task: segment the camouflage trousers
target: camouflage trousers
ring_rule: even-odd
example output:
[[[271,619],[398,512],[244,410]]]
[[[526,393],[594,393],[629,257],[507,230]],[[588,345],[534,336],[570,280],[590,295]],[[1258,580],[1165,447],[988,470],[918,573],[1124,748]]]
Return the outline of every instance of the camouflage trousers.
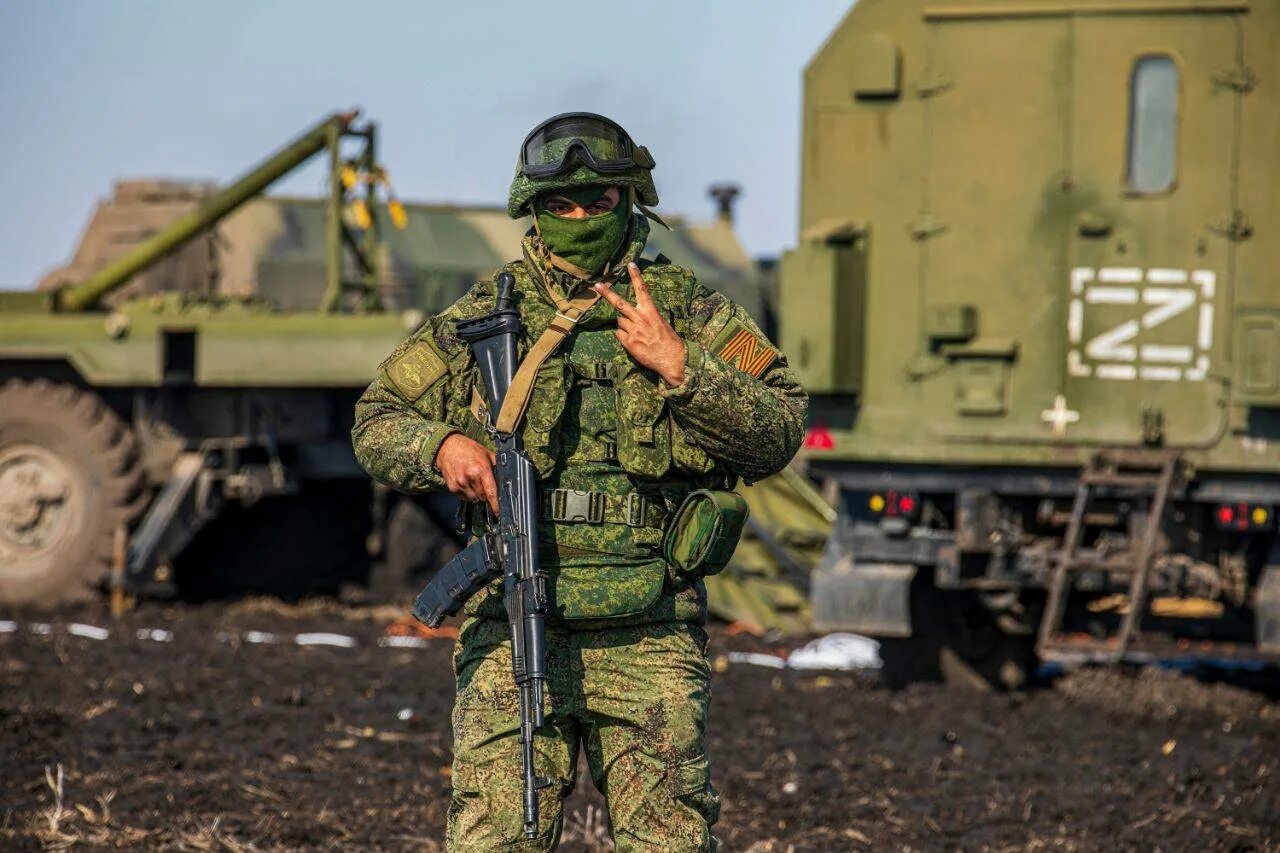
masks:
[[[589,631],[547,627],[548,692],[546,724],[536,737],[535,772],[552,780],[539,794],[539,837],[523,839],[517,696],[513,683],[507,623],[477,617],[463,627],[455,654],[457,696],[452,718],[454,733],[453,794],[448,816],[447,847],[450,851],[551,850],[558,844],[563,824],[563,800],[574,788],[578,750],[583,748],[594,783],[606,798],[616,850],[708,851],[716,848],[710,829],[719,814],[719,796],[711,784],[704,740],[710,676],[706,655],[706,633],[698,626],[684,622],[667,622]]]

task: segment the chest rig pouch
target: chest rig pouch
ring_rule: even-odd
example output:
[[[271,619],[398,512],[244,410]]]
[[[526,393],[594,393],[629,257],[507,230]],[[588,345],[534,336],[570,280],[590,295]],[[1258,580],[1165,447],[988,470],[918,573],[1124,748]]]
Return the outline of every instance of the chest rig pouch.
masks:
[[[640,477],[658,479],[666,474],[671,462],[670,429],[669,417],[664,417],[666,402],[658,393],[655,383],[640,366],[628,358],[622,366],[622,374],[616,382],[616,390],[618,461],[627,472]]]
[[[714,469],[714,460],[680,431],[656,385],[661,380],[632,360],[612,336],[612,323],[602,323],[599,316],[583,321],[599,299],[598,293],[591,292],[564,301],[555,309],[530,298],[523,307],[531,341],[499,418],[499,429],[510,429],[519,424],[524,433],[526,449],[541,474],[548,474],[560,457],[559,426],[569,385],[580,377],[585,364],[571,363],[562,344],[571,336],[607,334],[612,345],[589,367],[599,372],[594,378],[610,381],[615,390],[617,461],[627,473],[645,479],[662,479],[673,466],[681,473],[701,475]],[[680,278],[656,276],[650,283],[651,294],[681,337],[687,336],[690,282]],[[612,320],[612,308],[606,305],[599,308]]]
[[[543,478],[565,461],[571,466],[585,444],[582,433],[589,432],[592,450],[583,457],[591,462],[606,462],[612,456],[621,472],[599,493],[588,476],[570,483],[574,488],[547,489],[540,511],[539,539],[556,554],[544,558],[553,613],[563,620],[611,619],[636,615],[655,603],[666,588],[669,560],[661,548],[669,526],[670,504],[644,486],[644,481],[671,480],[671,475],[694,475],[690,483],[715,468],[714,460],[681,433],[656,385],[660,380],[631,359],[614,335],[613,308],[595,305],[600,296],[591,291],[572,300],[558,299],[555,309],[533,294],[532,272],[525,268],[515,272],[526,295],[521,310],[528,334],[526,351],[498,418],[499,429],[521,428],[527,453]],[[689,335],[688,310],[693,288],[687,276],[645,272],[654,300],[683,339]],[[563,422],[570,390],[576,383],[596,385],[591,410],[578,413],[583,422],[571,428]],[[700,567],[707,572],[720,556],[715,554]],[[628,488],[621,471],[640,482]],[[679,488],[673,498],[678,501],[685,492]],[[637,486],[646,494],[628,490]]]

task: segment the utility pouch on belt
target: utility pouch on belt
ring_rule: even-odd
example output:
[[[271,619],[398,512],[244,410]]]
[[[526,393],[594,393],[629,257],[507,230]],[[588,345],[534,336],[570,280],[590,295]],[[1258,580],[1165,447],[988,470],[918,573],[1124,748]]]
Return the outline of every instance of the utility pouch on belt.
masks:
[[[728,564],[736,548],[749,513],[749,507],[745,500],[735,492],[703,489],[692,492],[683,500],[670,523],[663,542],[663,553],[667,560],[683,574],[704,576],[718,573]]]

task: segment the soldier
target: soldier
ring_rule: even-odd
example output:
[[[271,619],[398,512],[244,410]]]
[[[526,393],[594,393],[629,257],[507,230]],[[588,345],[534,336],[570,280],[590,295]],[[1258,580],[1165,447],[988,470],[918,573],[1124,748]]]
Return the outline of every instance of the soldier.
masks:
[[[562,828],[562,801],[573,789],[578,751],[584,749],[593,782],[606,796],[616,849],[711,850],[719,805],[704,745],[709,693],[704,574],[724,564],[676,568],[660,547],[673,512],[694,489],[731,490],[740,478],[753,482],[778,471],[790,461],[801,441],[808,399],[780,354],[741,307],[696,283],[693,274],[664,258],[642,258],[657,195],[651,155],[611,119],[574,112],[547,119],[525,138],[509,198],[510,217],[532,216],[521,259],[502,268],[516,279],[513,301],[524,324],[521,358],[557,318],[579,318],[538,371],[520,429],[544,490],[539,518],[539,557],[549,588],[547,723],[536,738],[535,768],[553,783],[540,793],[538,838],[523,841],[517,699],[500,581],[470,599],[455,654],[454,760],[447,837],[449,850],[552,849]],[[353,440],[358,459],[374,478],[406,493],[445,488],[471,503],[472,531],[483,530],[483,504],[497,511],[493,445],[483,426],[487,417],[471,354],[455,333],[455,321],[493,310],[496,274],[429,321],[391,354],[357,405]]]

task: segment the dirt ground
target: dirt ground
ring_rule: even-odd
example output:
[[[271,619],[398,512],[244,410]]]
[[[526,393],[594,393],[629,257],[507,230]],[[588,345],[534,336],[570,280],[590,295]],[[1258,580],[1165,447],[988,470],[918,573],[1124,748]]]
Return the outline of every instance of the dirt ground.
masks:
[[[450,640],[435,639],[418,648],[387,648],[378,642],[397,608],[347,608],[335,603],[288,605],[258,600],[195,606],[145,605],[114,626],[100,609],[61,614],[32,631],[33,616],[0,614],[19,623],[0,635],[0,848],[35,849],[73,845],[194,849],[437,849],[449,796]],[[891,693],[869,676],[771,669],[725,660],[729,650],[768,651],[761,641],[716,630],[711,752],[724,810],[717,832],[726,850],[1280,850],[1280,702],[1261,691],[1161,670],[1080,670],[1025,693],[1004,696],[961,693],[930,685]],[[584,777],[572,799],[565,850],[609,850],[600,799]],[[356,647],[297,647],[295,633],[338,632],[356,639]],[[107,640],[76,636],[67,630],[73,622],[113,627]]]

